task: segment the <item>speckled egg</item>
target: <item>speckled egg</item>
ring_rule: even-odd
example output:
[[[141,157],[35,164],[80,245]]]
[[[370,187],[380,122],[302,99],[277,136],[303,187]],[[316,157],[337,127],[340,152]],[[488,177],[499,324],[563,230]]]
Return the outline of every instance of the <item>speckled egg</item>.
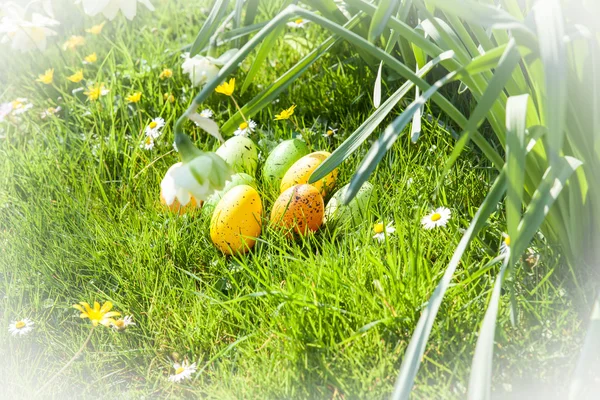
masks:
[[[375,204],[378,200],[372,184],[368,182],[364,182],[354,198],[345,206],[342,201],[345,194],[348,189],[349,183],[333,194],[326,207],[324,221],[327,226],[331,226],[342,227],[346,225],[355,226],[366,220],[369,215],[368,211],[371,204]]]
[[[249,138],[242,136],[234,136],[221,145],[216,151],[217,156],[218,155],[230,165],[235,172],[241,172],[246,173],[254,177],[255,175],[258,164],[258,149],[255,143]]]
[[[297,139],[290,139],[282,142],[273,149],[266,160],[263,169],[263,179],[272,187],[279,187],[281,180],[289,168],[298,160],[309,153],[310,151],[307,145],[303,142]]]
[[[210,235],[213,242],[223,253],[228,255],[232,254],[245,253],[254,246],[256,239],[261,232],[262,203],[258,193],[255,189],[247,185],[240,185],[232,188],[223,196],[217,205],[213,213],[210,224]]]
[[[291,229],[301,235],[305,235],[311,231],[313,232],[319,229],[323,222],[324,208],[324,202],[320,193],[314,186],[306,184],[301,184],[290,187],[282,193],[275,202],[272,209],[270,220],[271,225],[289,232]]]
[[[318,151],[307,155],[301,158],[291,166],[282,179],[280,187],[280,192],[282,193],[289,188],[295,185],[302,184],[306,184],[311,175],[324,160],[331,155],[329,152],[323,151]],[[318,189],[322,196],[325,196],[330,189],[334,186],[339,171],[335,169],[325,177],[311,185]]]
[[[238,173],[232,175],[230,179],[226,183],[223,189],[212,194],[204,203],[202,209],[202,213],[207,215],[213,212],[216,206],[225,194],[235,186],[243,185],[247,185],[252,187],[256,189],[256,185],[255,181],[253,177],[247,174],[243,173]]]

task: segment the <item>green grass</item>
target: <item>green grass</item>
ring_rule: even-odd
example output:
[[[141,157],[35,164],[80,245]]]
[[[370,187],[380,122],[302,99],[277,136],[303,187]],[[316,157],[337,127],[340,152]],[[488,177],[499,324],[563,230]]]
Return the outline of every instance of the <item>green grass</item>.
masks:
[[[370,219],[354,230],[321,232],[294,243],[266,227],[256,248],[248,255],[226,258],[212,246],[208,233],[209,217],[200,212],[182,216],[170,213],[159,204],[159,183],[169,166],[179,159],[172,151],[172,125],[197,91],[181,73],[178,49],[192,41],[204,17],[199,7],[163,1],[154,14],[143,11],[132,24],[120,18],[107,25],[101,37],[86,36],[86,45],[70,53],[54,48],[43,54],[3,58],[0,77],[2,102],[27,96],[36,106],[17,123],[2,123],[0,132],[0,318],[6,328],[13,319],[28,317],[36,322],[33,334],[13,339],[4,328],[0,329],[0,387],[7,388],[6,398],[29,396],[67,362],[84,340],[90,327],[70,305],[82,301],[113,301],[117,310],[133,316],[138,325],[121,334],[98,328],[85,352],[43,395],[49,397],[175,398],[200,396],[212,398],[385,398],[390,394],[405,349],[422,308],[437,284],[461,236],[485,195],[495,173],[476,151],[464,152],[436,194],[435,187],[454,142],[442,125],[427,122],[417,145],[401,139],[385,157],[372,180],[381,201],[369,211]],[[510,384],[515,392],[534,382],[551,387],[571,372],[585,314],[579,315],[589,285],[583,277],[559,268],[560,257],[539,238],[535,246],[541,261],[533,267],[523,262],[515,277],[519,319],[514,328],[509,321],[509,295],[503,295],[497,340],[494,388],[501,396]],[[497,255],[505,220],[501,208],[469,249],[436,321],[415,390],[415,398],[463,398],[476,336],[499,264],[483,271],[481,267]],[[273,121],[273,115],[295,102],[300,124],[316,131],[309,139],[312,149],[331,151],[370,114],[373,73],[357,59],[333,70],[327,67],[349,55],[344,45],[317,63],[272,106],[255,117],[260,129],[253,137],[265,156],[278,139],[292,137],[291,125]],[[263,71],[239,102],[243,103],[287,69],[305,50],[280,40]],[[97,51],[98,63],[83,68],[86,76],[107,85],[111,92],[96,103],[87,102],[64,77],[80,67],[80,58]],[[419,219],[432,208],[443,205],[454,213],[448,227],[428,232],[421,229]],[[167,381],[173,359],[195,361],[202,370],[193,380],[174,385]],[[153,151],[139,149],[146,123],[158,115],[168,122]],[[235,109],[227,99],[215,93],[207,104],[222,124]],[[393,221],[397,230],[383,245],[372,239],[372,225],[376,220]],[[341,166],[338,188],[347,183],[367,146]],[[73,26],[59,36],[61,40],[97,22],[72,12]],[[214,139],[189,125],[189,132],[200,148],[211,150],[218,146]],[[316,27],[288,33],[315,43],[324,34]],[[34,79],[47,68],[55,68],[55,85],[43,86]],[[48,106],[62,106],[59,117],[42,120],[38,114]],[[266,217],[276,194],[261,187]],[[124,103],[124,96],[142,90],[142,101],[133,107]],[[330,141],[320,136],[327,126],[339,127],[339,137]],[[174,78],[161,82],[157,75],[167,66],[175,71]],[[163,103],[163,93],[174,93],[176,103]],[[249,65],[244,64],[237,76],[240,84]]]

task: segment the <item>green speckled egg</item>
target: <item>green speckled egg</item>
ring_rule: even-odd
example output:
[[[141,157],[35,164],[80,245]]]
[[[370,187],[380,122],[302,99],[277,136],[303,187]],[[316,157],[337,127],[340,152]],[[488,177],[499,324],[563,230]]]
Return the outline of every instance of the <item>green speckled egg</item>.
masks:
[[[377,203],[377,197],[373,185],[366,181],[348,205],[343,205],[342,201],[343,197],[349,186],[349,184],[343,187],[334,194],[329,201],[325,209],[325,222],[328,227],[334,226],[341,227],[348,225],[355,226],[361,223],[367,218],[370,205]]]
[[[247,185],[252,187],[256,189],[256,185],[255,181],[253,177],[245,173],[238,173],[232,175],[230,179],[226,183],[223,189],[212,194],[204,203],[202,209],[202,214],[208,214],[212,213],[214,209],[224,195],[230,190],[234,187],[241,185]]]
[[[290,139],[282,142],[273,149],[266,160],[263,169],[263,177],[267,183],[273,187],[279,187],[281,180],[289,168],[298,160],[309,153],[310,151],[307,145],[303,142],[297,139]]]
[[[221,145],[215,152],[232,167],[235,172],[241,172],[246,173],[254,177],[255,175],[258,164],[258,149],[255,143],[249,138],[241,136],[234,136]]]
[[[258,193],[253,187],[246,185],[240,185],[234,187],[223,196],[215,208],[210,224],[210,234],[212,242],[225,254],[232,254],[243,253],[252,248],[261,232],[262,203]]]

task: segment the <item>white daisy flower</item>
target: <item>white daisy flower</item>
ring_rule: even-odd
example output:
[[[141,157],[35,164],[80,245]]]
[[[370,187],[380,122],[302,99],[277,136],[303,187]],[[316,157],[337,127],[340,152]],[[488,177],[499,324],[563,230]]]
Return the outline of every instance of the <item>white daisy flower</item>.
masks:
[[[374,224],[373,229],[374,234],[373,238],[381,242],[385,241],[386,236],[387,236],[395,232],[395,228],[391,222],[386,226],[384,223],[381,222]]]
[[[288,27],[297,28],[304,28],[304,26],[310,22],[310,21],[300,18],[293,21],[288,22],[287,25]]]
[[[201,111],[199,115],[203,118],[212,118],[213,116],[213,111],[209,109],[205,109]]]
[[[234,133],[235,136],[247,136],[254,131],[257,125],[253,120],[249,119],[248,122],[245,121],[240,124],[238,128]]]
[[[175,374],[169,376],[169,381],[173,382],[177,382],[191,377],[193,373],[195,373],[197,368],[195,363],[188,365],[188,361],[183,361],[181,364],[177,363],[172,364],[175,370]]]
[[[330,126],[327,130],[322,136],[326,138],[337,137],[337,133],[338,129],[334,129],[331,127]]]
[[[503,255],[507,254],[510,248],[510,246],[511,240],[509,235],[505,233],[502,233],[502,242],[500,248],[500,254]]]
[[[152,150],[154,147],[154,138],[151,136],[146,136],[143,141],[140,145],[140,148],[142,148],[146,150]]]
[[[152,120],[148,125],[145,130],[146,136],[150,137],[154,139],[155,139],[161,135],[161,130],[165,125],[165,121],[162,117],[157,117]]]
[[[12,322],[9,326],[9,332],[14,336],[25,335],[34,329],[33,328],[34,322],[27,318]]]
[[[421,219],[421,223],[425,229],[433,229],[433,228],[446,226],[447,222],[451,219],[451,212],[448,208],[444,207],[439,207],[429,214]]]
[[[11,106],[12,104],[12,113],[15,115],[19,115],[24,113],[33,107],[33,104],[29,102],[27,98],[17,98],[16,100],[12,101]]]
[[[114,321],[112,324],[112,328],[117,331],[121,332],[125,330],[130,326],[136,325],[136,324],[133,320],[133,316],[126,316],[124,317]]]
[[[42,112],[40,116],[43,119],[45,119],[56,114],[62,110],[63,109],[59,106],[55,108],[54,107],[50,107]]]

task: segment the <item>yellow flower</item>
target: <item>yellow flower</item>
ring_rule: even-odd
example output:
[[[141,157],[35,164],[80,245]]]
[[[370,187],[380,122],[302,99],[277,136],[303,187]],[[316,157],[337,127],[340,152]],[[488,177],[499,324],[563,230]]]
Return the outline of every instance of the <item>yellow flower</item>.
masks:
[[[122,315],[118,312],[110,311],[114,305],[109,301],[107,301],[101,307],[98,302],[94,302],[94,306],[92,309],[87,302],[81,302],[78,304],[73,305],[73,307],[81,312],[80,318],[88,318],[92,322],[93,326],[98,326],[96,325],[101,324],[108,327],[115,322],[112,317]]]
[[[296,105],[293,105],[289,108],[281,111],[281,113],[276,115],[275,118],[275,120],[284,120],[288,119],[294,114],[294,110],[296,107]]]
[[[225,82],[218,86],[215,90],[217,93],[221,93],[228,96],[232,96],[233,93],[235,88],[235,78],[231,78],[229,82]]]
[[[142,94],[141,92],[136,92],[126,97],[126,100],[131,103],[136,103],[140,101]]]
[[[94,26],[89,29],[86,29],[86,32],[96,35],[102,34],[101,33],[103,28],[106,23],[106,21],[105,21],[100,24]]]
[[[175,101],[175,97],[170,93],[165,93],[163,96],[163,100],[167,102],[172,103]]]
[[[54,81],[53,80],[54,69],[47,69],[44,74],[39,75],[37,80],[36,81],[46,84],[50,84]]]
[[[172,77],[173,73],[173,71],[172,70],[167,68],[162,71],[159,76],[160,79],[167,79]]]
[[[84,79],[83,72],[82,70],[78,70],[77,72],[66,78],[70,81],[76,83],[78,83]]]
[[[100,83],[96,83],[96,84],[89,86],[87,91],[84,92],[85,95],[88,96],[88,100],[93,101],[94,101],[105,95],[109,92],[109,90],[105,88],[104,84]]]
[[[79,36],[75,35],[69,38],[63,45],[63,50],[73,50],[77,47],[81,46],[85,44],[85,40],[83,36]]]
[[[89,64],[93,63],[97,61],[97,55],[95,52],[88,55],[89,56],[84,57],[84,63],[88,63]]]

